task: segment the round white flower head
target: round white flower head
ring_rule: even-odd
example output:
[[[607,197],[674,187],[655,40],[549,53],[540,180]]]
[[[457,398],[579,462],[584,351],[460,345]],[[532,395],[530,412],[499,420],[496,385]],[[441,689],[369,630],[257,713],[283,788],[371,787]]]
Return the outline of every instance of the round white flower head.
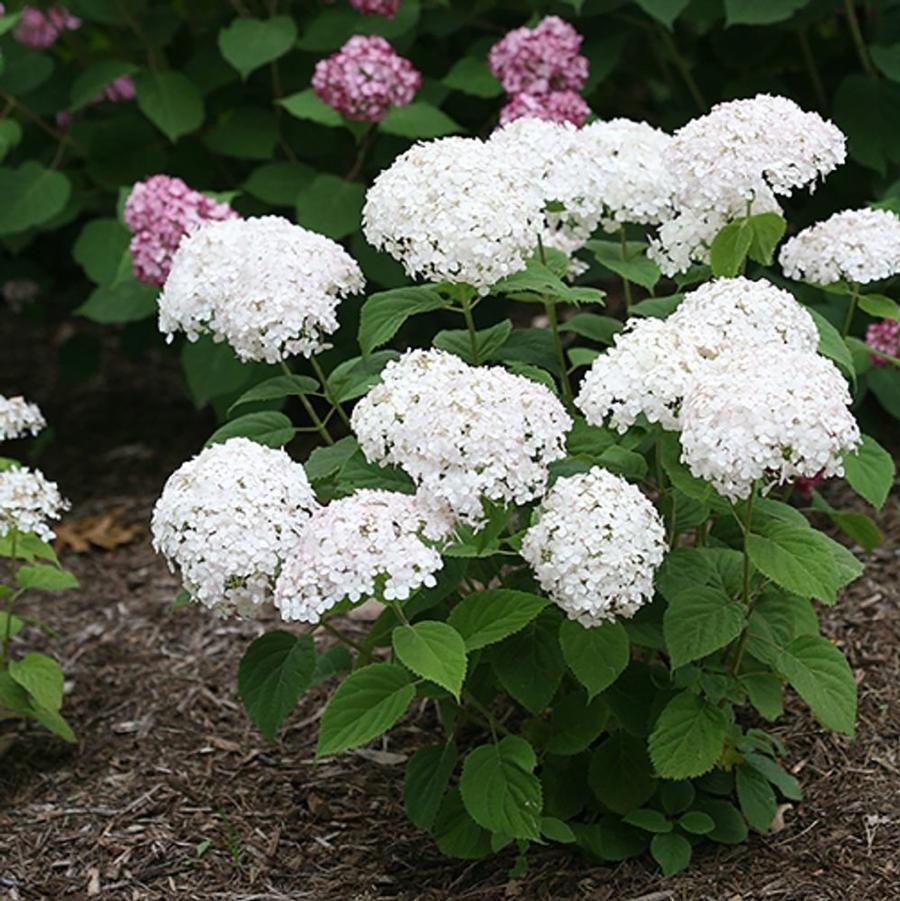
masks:
[[[599,467],[594,467],[589,472],[559,479],[545,497],[538,512],[538,521],[526,532],[520,553],[533,569],[541,586],[569,617],[587,627],[598,626],[617,617],[631,618],[640,607],[652,599],[654,575],[665,554],[665,532],[661,518],[651,502],[637,487]]]
[[[800,477],[843,475],[842,454],[855,448],[861,439],[857,423],[849,410],[851,396],[843,376],[828,358],[782,347],[756,347],[724,355],[703,368],[685,397],[682,413],[682,458],[695,476],[710,481],[719,493],[733,500],[748,497],[756,480],[768,477],[781,484]]]
[[[510,170],[517,169],[522,184],[532,184],[540,193],[545,209],[541,239],[544,245],[570,254],[582,247],[596,229],[603,211],[601,174],[580,131],[570,122],[557,122],[526,117],[515,120],[495,131],[487,142],[489,148],[501,158]],[[561,205],[564,209],[546,209],[547,205]]]
[[[579,139],[585,151],[592,157],[593,181],[591,188],[597,184],[595,202],[603,211],[602,223],[607,232],[616,230],[624,223],[657,224],[669,214],[672,201],[673,185],[671,174],[665,165],[663,155],[672,140],[668,134],[645,123],[619,118],[587,125],[581,130]]]
[[[328,346],[325,339],[339,327],[336,312],[340,299],[363,290],[364,279],[358,264],[338,243],[275,215],[256,218],[232,219],[208,223],[182,240],[173,260],[172,267],[159,298],[159,328],[171,339],[174,332],[183,331],[192,342],[203,334],[210,334],[215,341],[227,341],[241,359],[275,363],[297,354],[308,357]]]
[[[206,449],[171,474],[154,509],[152,519],[153,547],[165,556],[171,569],[180,568],[184,586],[192,599],[217,612],[250,615],[271,596],[278,567],[297,542],[303,525],[317,505],[303,468],[283,451],[267,448],[245,438],[234,438]]]
[[[611,426],[623,432],[642,414],[650,421],[671,430],[679,428],[681,403],[695,375],[710,361],[737,348],[776,345],[812,353],[818,346],[818,333],[813,319],[791,294],[763,280],[754,281],[741,277],[714,280],[687,294],[668,320],[630,318],[624,331],[615,336],[613,348],[596,358],[584,379],[576,403],[590,424],[601,425],[608,419]]]
[[[40,471],[15,466],[0,472],[0,537],[5,537],[14,529],[20,533],[33,533],[46,542],[54,539],[54,532],[48,524],[49,520],[58,520],[70,504],[62,497],[56,483],[49,481]]]
[[[46,425],[46,421],[39,407],[20,396],[8,398],[0,395],[0,441],[11,440],[29,434],[36,436]]]
[[[398,465],[405,470],[419,487],[421,500],[436,510],[446,510],[460,520],[477,526],[483,519],[482,497],[501,503],[525,504],[542,494],[548,478],[548,464],[565,456],[565,435],[573,424],[559,400],[545,386],[497,367],[471,367],[453,355],[437,350],[415,350],[386,365],[381,380],[355,407],[350,422],[368,461]]]
[[[528,180],[523,180],[518,167],[509,168],[502,155],[477,138],[450,137],[413,145],[376,178],[367,194],[363,215],[363,230],[369,243],[400,261],[411,277],[469,285],[483,294],[500,279],[523,269],[537,246],[537,237],[543,226],[543,202],[540,191]]]
[[[863,284],[891,277],[900,273],[900,217],[888,210],[863,209],[840,212],[821,222],[807,228],[785,243],[780,254],[780,263],[786,276],[822,285],[827,285],[842,280],[852,283]]]
[[[420,587],[433,587],[436,583],[435,573],[442,568],[443,561],[433,542],[446,537],[450,530],[450,522],[437,518],[421,505],[415,496],[380,490],[362,489],[351,496],[336,500],[317,510],[303,528],[299,541],[287,557],[275,589],[275,602],[284,620],[317,623],[324,613],[346,598],[353,603],[370,596],[385,601],[406,599]]]

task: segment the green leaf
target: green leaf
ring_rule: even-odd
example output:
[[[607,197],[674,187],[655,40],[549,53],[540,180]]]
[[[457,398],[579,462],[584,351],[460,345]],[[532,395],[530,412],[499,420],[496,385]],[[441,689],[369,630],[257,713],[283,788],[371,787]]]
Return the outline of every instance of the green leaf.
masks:
[[[553,841],[564,844],[570,844],[576,842],[576,837],[570,826],[564,821],[554,817],[543,816],[541,819],[541,831],[543,836]]]
[[[86,106],[96,99],[106,87],[118,78],[126,75],[130,75],[137,71],[137,67],[132,63],[122,60],[103,60],[90,65],[73,80],[70,91],[70,110],[74,112]]]
[[[23,620],[14,614],[3,611],[0,614],[0,638],[7,636],[11,638],[18,634],[24,626]]]
[[[658,719],[649,740],[649,751],[656,772],[661,776],[673,779],[693,778],[711,770],[721,755],[728,725],[728,719],[724,710],[685,690],[672,699],[663,710]]]
[[[273,156],[278,139],[278,130],[277,121],[272,111],[254,107],[244,107],[225,111],[216,123],[204,136],[204,143],[213,153],[248,160],[269,160]]]
[[[229,408],[229,413],[233,412],[235,408],[250,403],[279,399],[292,396],[300,396],[308,394],[314,394],[320,390],[319,384],[314,378],[298,375],[280,375],[266,380],[257,384],[241,395]]]
[[[395,350],[382,350],[360,357],[354,357],[340,363],[331,373],[328,378],[329,389],[338,402],[346,402],[357,398],[367,393],[370,388],[381,382],[381,373],[388,362],[398,359],[400,355]]]
[[[479,746],[466,756],[460,780],[460,789],[464,805],[475,822],[494,833],[501,833],[514,838],[540,840],[540,820],[543,804],[541,783],[533,773],[536,762],[534,751],[525,740],[515,736],[507,736],[498,742]]]
[[[40,723],[51,732],[69,743],[75,743],[77,739],[71,727],[58,711],[50,710],[33,705],[28,715]]]
[[[294,437],[295,429],[289,418],[283,413],[275,411],[260,411],[243,415],[226,423],[214,432],[206,442],[206,446],[225,442],[232,437],[245,437],[270,448],[281,448]]]
[[[437,815],[432,832],[439,850],[444,854],[451,857],[468,860],[480,859],[490,854],[492,850],[490,833],[477,824],[469,815],[463,803],[460,790],[454,786],[446,793]]]
[[[272,740],[284,719],[294,708],[300,696],[311,684],[316,667],[315,641],[308,635],[297,636],[282,630],[274,630],[266,633],[253,641],[241,659],[238,671],[238,688],[245,707],[250,717],[265,737]]]
[[[28,161],[13,169],[5,167],[0,168],[0,194],[4,199],[0,209],[0,236],[16,234],[41,225],[56,216],[64,209],[70,198],[71,184],[66,175],[46,168],[38,162]]]
[[[343,645],[336,645],[329,648],[321,654],[317,655],[315,667],[310,688],[321,684],[336,675],[351,670],[353,662],[352,657],[348,649]]]
[[[243,187],[246,192],[267,203],[278,206],[294,207],[298,193],[311,182],[315,175],[315,169],[303,163],[279,161],[265,164],[253,170]]]
[[[403,787],[404,806],[410,821],[420,829],[430,830],[435,821],[447,790],[450,778],[458,760],[458,751],[455,742],[451,741],[446,744],[419,748],[409,759],[406,766]]]
[[[559,643],[559,622],[555,610],[548,610],[526,625],[522,631],[516,633],[494,648],[491,655],[491,662],[500,683],[509,694],[533,714],[539,714],[552,699],[560,683],[565,669],[565,665]]]
[[[846,479],[854,491],[878,510],[882,508],[893,485],[897,473],[893,457],[870,436],[864,435],[860,447],[853,453],[844,454],[843,461]]]
[[[125,275],[131,276],[131,262],[129,247],[131,237],[129,231],[118,220],[110,218],[93,219],[83,227],[73,247],[72,256],[91,280],[100,285],[110,285],[122,277],[123,258],[127,256]]]
[[[365,744],[387,731],[402,717],[416,694],[407,670],[398,665],[390,663],[375,663],[354,671],[336,690],[322,714],[316,756],[323,757]]]
[[[710,247],[710,261],[713,275],[719,277],[733,277],[742,271],[744,263],[753,241],[753,231],[747,219],[741,219],[725,226],[715,237]]]
[[[628,634],[621,622],[611,622],[590,628],[586,628],[576,621],[567,619],[560,625],[559,638],[564,660],[579,681],[588,691],[589,699],[603,691],[613,683],[627,666],[630,658]]]
[[[768,266],[773,263],[775,249],[784,236],[787,226],[786,219],[777,213],[769,212],[750,216],[748,221],[751,232],[751,242],[748,252],[750,258],[763,265]]]
[[[598,263],[616,274],[651,291],[662,276],[659,268],[654,261],[647,257],[642,246],[639,250],[633,251],[629,248],[629,256],[627,260],[623,259],[621,245],[617,242],[596,240],[587,242],[586,248],[593,253]]]
[[[134,77],[137,104],[141,111],[173,142],[183,135],[196,130],[202,125],[204,114],[203,101],[197,88],[185,75],[174,71],[142,71]]]
[[[666,813],[671,815],[683,812],[691,806],[696,796],[695,789],[690,781],[682,780],[678,781],[665,781],[661,783],[659,791],[660,800]]]
[[[312,482],[320,481],[338,472],[342,467],[358,450],[358,443],[352,435],[340,439],[333,445],[320,447],[313,450],[304,466],[308,479]]]
[[[845,341],[835,327],[823,316],[811,307],[806,307],[807,312],[811,315],[816,325],[819,335],[818,352],[834,361],[850,379],[855,379],[855,372],[852,355]]]
[[[783,674],[791,685],[808,705],[818,720],[826,727],[850,736],[854,735],[857,703],[857,690],[852,671],[844,655],[824,637],[817,635],[802,635],[795,639],[782,650],[775,663],[775,668]]]
[[[739,636],[746,622],[745,609],[743,603],[714,588],[698,586],[678,593],[670,599],[663,619],[663,631],[672,666],[676,668],[712,653],[728,644]]]
[[[17,121],[10,119],[0,120],[0,160],[4,159],[7,154],[20,143],[22,136],[22,129]]]
[[[437,684],[446,689],[458,700],[467,669],[466,647],[462,636],[451,626],[442,622],[428,620],[411,625],[400,625],[393,630],[392,643],[397,658],[414,673]]]
[[[894,82],[900,82],[900,44],[896,43],[888,46],[878,45],[870,45],[868,49],[872,62],[881,73]]]
[[[591,754],[588,777],[591,790],[604,805],[616,813],[624,814],[641,806],[653,795],[657,784],[644,740],[623,731],[616,731]]]
[[[748,25],[765,25],[783,21],[790,18],[793,14],[807,5],[811,0],[751,0],[725,0],[726,22],[727,26],[743,24]]]
[[[568,756],[580,753],[589,747],[602,732],[609,718],[608,706],[603,699],[597,698],[590,700],[584,692],[578,691],[566,695],[554,707],[549,723],[548,737],[545,743],[547,751],[553,754]]]
[[[771,673],[747,673],[740,676],[740,682],[746,690],[751,703],[760,715],[771,722],[777,719],[783,714],[783,687],[781,681]]]
[[[251,72],[281,57],[291,49],[297,39],[297,31],[293,19],[288,16],[276,16],[270,19],[236,18],[226,27],[220,30],[218,36],[218,45],[223,57],[246,79]]]
[[[72,589],[79,587],[79,582],[73,574],[55,566],[40,564],[23,566],[18,570],[17,577],[18,585],[23,589],[35,589],[49,591]]]
[[[651,318],[658,318],[665,319],[678,307],[683,299],[683,295],[679,293],[668,297],[658,298],[648,298],[634,305],[631,309],[631,315]]]
[[[25,689],[38,706],[50,712],[57,712],[62,707],[64,678],[59,663],[42,653],[30,652],[20,659],[9,661],[8,671],[13,680]]]
[[[882,543],[883,537],[877,526],[871,518],[862,513],[837,511],[831,510],[829,515],[833,523],[846,535],[862,547],[866,553],[870,553]]]
[[[485,61],[475,57],[463,57],[457,61],[441,82],[451,90],[457,90],[470,95],[487,99],[500,96],[503,92],[502,86],[492,74]]]
[[[463,130],[461,126],[435,106],[423,101],[415,101],[405,106],[393,106],[379,125],[379,130],[385,133],[413,139],[427,139],[457,133]]]
[[[503,320],[493,326],[475,332],[475,345],[478,361],[488,359],[501,348],[511,334],[513,327],[511,320]],[[471,365],[476,365],[476,359],[473,353],[471,336],[467,330],[444,330],[435,335],[432,343],[434,347],[455,354]]]
[[[706,814],[715,822],[715,828],[707,834],[710,839],[717,842],[727,844],[740,844],[747,839],[748,831],[746,822],[734,805],[726,801],[703,798],[696,801],[694,807],[701,812]]]
[[[647,14],[661,23],[671,30],[674,21],[686,8],[690,0],[636,0],[637,5]]]
[[[707,834],[713,831],[715,827],[715,821],[707,814],[696,810],[692,810],[685,813],[679,818],[678,823],[679,827],[685,831],[692,834],[702,835]]]
[[[441,296],[432,288],[425,286],[411,286],[373,294],[365,302],[361,310],[358,337],[359,345],[365,355],[373,350],[391,340],[403,324],[410,316],[442,308],[445,304]]]
[[[312,88],[309,88],[276,101],[294,117],[330,127],[342,126],[344,121],[341,115],[317,97]]]
[[[797,779],[786,771],[768,756],[750,751],[744,756],[745,763],[755,769],[767,778],[769,782],[776,786],[785,797],[792,800],[801,800],[803,795],[800,785]]]
[[[689,865],[692,854],[692,847],[689,841],[681,835],[673,833],[655,835],[651,842],[651,854],[660,867],[664,876],[671,876],[683,870]]]
[[[894,320],[900,320],[900,306],[892,299],[883,295],[877,294],[866,294],[859,297],[859,307],[867,313],[875,317]]]
[[[8,710],[23,716],[31,715],[32,706],[28,695],[24,688],[15,681],[7,670],[0,670],[0,710]]]
[[[702,503],[709,503],[716,493],[710,484],[693,476],[689,469],[681,460],[681,445],[676,433],[663,431],[657,439],[660,455],[660,461],[664,470],[675,487],[683,493]]]
[[[741,809],[750,826],[763,834],[767,833],[776,813],[777,804],[775,794],[767,779],[754,768],[741,764],[736,769],[736,790]]]
[[[307,185],[301,189],[296,198],[296,219],[297,223],[339,241],[358,229],[365,196],[365,187],[360,183],[348,181],[335,175],[327,173],[320,173]]]
[[[667,833],[672,831],[673,825],[661,811],[648,808],[643,808],[632,811],[623,817],[623,821],[646,831],[656,833]]]
[[[470,594],[452,609],[447,621],[463,638],[468,652],[496,643],[518,632],[535,619],[550,602],[545,598],[525,592],[506,589],[490,589]]]
[[[590,313],[578,313],[570,319],[560,324],[560,331],[570,331],[601,344],[612,345],[614,336],[624,328],[624,324],[619,320],[606,316]]]
[[[127,279],[117,284],[100,285],[91,293],[86,302],[76,309],[76,313],[92,321],[104,324],[142,321],[156,315],[158,309],[157,298],[159,293],[157,288],[137,281],[129,275]]]

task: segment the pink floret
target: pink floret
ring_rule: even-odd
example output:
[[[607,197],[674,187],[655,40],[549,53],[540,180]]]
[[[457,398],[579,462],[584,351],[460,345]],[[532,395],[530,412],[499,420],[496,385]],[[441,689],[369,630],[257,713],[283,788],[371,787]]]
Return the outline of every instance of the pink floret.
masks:
[[[547,16],[533,29],[522,27],[509,32],[491,48],[488,60],[491,71],[509,95],[530,94],[545,94],[562,91],[580,91],[588,78],[588,59],[579,53],[582,37],[570,24],[556,16]]]
[[[393,18],[400,4],[400,0],[350,0],[350,5],[359,12],[368,15],[377,15],[389,18]]]
[[[125,205],[124,218],[133,235],[130,246],[135,277],[146,284],[162,285],[168,276],[173,257],[183,237],[207,221],[238,218],[238,214],[226,203],[218,202],[191,188],[179,178],[163,175],[156,175],[134,185]]]
[[[61,6],[53,6],[43,10],[33,7],[25,7],[22,12],[21,17],[15,29],[14,36],[19,43],[34,49],[44,49],[53,45],[64,30],[76,30],[82,25],[81,20]]]
[[[119,102],[130,101],[135,98],[135,89],[132,77],[125,75],[117,78],[105,87],[95,102],[106,100],[112,102]]]
[[[349,39],[340,50],[317,63],[312,80],[313,89],[321,100],[349,119],[376,122],[382,120],[392,107],[406,106],[411,102],[421,83],[421,74],[410,61],[396,54],[388,42],[380,36],[357,36]]]
[[[528,117],[558,122],[571,122],[579,128],[591,113],[590,107],[580,95],[573,91],[558,91],[545,94],[520,94],[512,96],[500,112],[500,124],[504,125],[516,119]]]
[[[866,332],[866,343],[873,349],[894,357],[900,357],[900,321],[886,319],[869,325]],[[888,361],[871,354],[870,359],[873,365],[877,366],[888,365]]]

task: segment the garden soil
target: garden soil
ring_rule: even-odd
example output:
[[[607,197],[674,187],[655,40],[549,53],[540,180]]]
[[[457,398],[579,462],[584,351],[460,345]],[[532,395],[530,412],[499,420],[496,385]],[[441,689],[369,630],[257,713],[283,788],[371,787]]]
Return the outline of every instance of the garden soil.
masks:
[[[382,743],[333,759],[314,761],[315,726],[329,691],[327,685],[306,695],[275,743],[268,743],[250,726],[236,693],[235,672],[242,650],[263,626],[216,620],[197,608],[172,609],[179,584],[149,547],[147,521],[166,474],[198,449],[214,424],[186,401],[174,356],[153,352],[131,360],[105,347],[98,373],[83,383],[66,385],[57,368],[57,347],[65,335],[46,326],[25,326],[0,312],[0,393],[26,393],[43,406],[56,435],[38,462],[75,502],[63,535],[62,560],[81,579],[81,591],[30,598],[25,612],[49,622],[55,634],[28,638],[61,660],[66,674],[65,714],[80,738],[74,747],[12,721],[0,722],[0,899],[155,899],[253,901],[289,899],[594,899],[598,901],[738,901],[742,899],[886,901],[900,896],[900,499],[892,497],[880,521],[886,540],[836,608],[824,612],[827,632],[849,656],[861,690],[856,740],[827,735],[794,699],[777,731],[791,749],[786,764],[804,785],[805,800],[783,810],[779,831],[736,847],[702,846],[689,873],[663,880],[648,859],[598,867],[559,846],[533,850],[525,876],[509,879],[510,856],[472,863],[448,860],[405,819],[400,792],[404,760],[434,729],[431,708],[417,709]]]

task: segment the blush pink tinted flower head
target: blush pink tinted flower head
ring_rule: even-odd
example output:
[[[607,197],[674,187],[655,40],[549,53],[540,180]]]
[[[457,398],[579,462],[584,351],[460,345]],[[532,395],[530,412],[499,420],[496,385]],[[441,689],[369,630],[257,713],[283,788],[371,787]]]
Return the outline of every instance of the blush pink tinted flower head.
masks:
[[[26,6],[21,13],[21,17],[14,33],[15,39],[20,43],[34,49],[44,49],[53,45],[64,30],[74,30],[79,28],[82,24],[80,19],[61,6],[51,6],[44,11],[35,7]]]
[[[579,91],[585,84],[588,74],[588,59],[579,53],[582,37],[570,24],[556,16],[547,16],[533,29],[522,27],[509,32],[491,48],[488,59],[491,71],[501,83],[508,94],[545,94],[558,91]]]
[[[900,357],[900,321],[887,319],[869,325],[866,331],[866,344],[873,349],[882,353],[895,357]],[[878,366],[888,365],[888,361],[873,354],[869,356],[873,365]]]
[[[580,128],[591,112],[590,107],[577,92],[567,90],[540,94],[521,93],[512,96],[501,110],[499,119],[501,126],[521,118],[532,118],[556,122],[569,122]]]
[[[156,175],[134,185],[125,206],[124,219],[134,235],[130,244],[135,277],[147,284],[162,285],[166,280],[175,254],[184,236],[193,231],[204,222],[238,218],[238,214],[227,204],[216,201],[191,188],[179,178],[165,175]]]
[[[421,74],[410,61],[398,55],[382,36],[352,36],[336,53],[317,62],[312,81],[313,88],[318,98],[349,119],[374,122],[381,121],[392,107],[409,105],[421,84]]]
[[[350,0],[350,5],[357,11],[366,15],[377,15],[389,18],[393,18],[398,9],[400,4],[400,0]]]

